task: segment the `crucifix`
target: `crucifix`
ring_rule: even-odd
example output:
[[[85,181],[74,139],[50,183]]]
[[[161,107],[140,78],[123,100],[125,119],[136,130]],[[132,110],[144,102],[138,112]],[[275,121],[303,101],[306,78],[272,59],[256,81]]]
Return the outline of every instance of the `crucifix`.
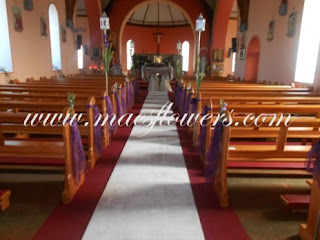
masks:
[[[154,33],[152,34],[157,37],[157,55],[161,54],[160,53],[160,42],[161,38],[164,34],[165,33],[161,33],[159,29]]]

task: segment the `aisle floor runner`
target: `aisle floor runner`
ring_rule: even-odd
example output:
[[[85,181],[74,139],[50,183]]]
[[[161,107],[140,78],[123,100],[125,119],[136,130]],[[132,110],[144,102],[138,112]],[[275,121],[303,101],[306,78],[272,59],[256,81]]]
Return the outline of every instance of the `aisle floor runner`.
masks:
[[[131,239],[148,240],[159,239],[163,240],[170,239],[182,240],[193,239],[199,240],[204,239],[203,233],[194,199],[176,126],[163,126],[155,125],[147,135],[143,136],[148,130],[148,126],[135,125],[114,170],[96,208],[83,237],[84,240],[95,239]],[[140,114],[149,114],[155,110],[160,110],[165,103],[169,101],[167,93],[163,92],[149,92]]]

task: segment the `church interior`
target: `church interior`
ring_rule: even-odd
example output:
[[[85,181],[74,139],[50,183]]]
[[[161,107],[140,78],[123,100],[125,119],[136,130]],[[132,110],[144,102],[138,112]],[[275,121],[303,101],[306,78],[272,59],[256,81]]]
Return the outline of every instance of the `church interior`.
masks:
[[[0,239],[7,240],[105,239],[116,240],[247,240],[320,240],[320,28],[316,25],[320,7],[320,0],[49,0],[0,0]]]

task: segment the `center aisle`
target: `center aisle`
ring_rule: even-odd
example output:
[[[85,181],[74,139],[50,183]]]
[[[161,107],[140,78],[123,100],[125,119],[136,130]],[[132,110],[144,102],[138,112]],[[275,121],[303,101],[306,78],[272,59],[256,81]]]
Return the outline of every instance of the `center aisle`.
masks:
[[[143,240],[162,239],[195,239],[199,240],[204,239],[203,233],[194,199],[176,126],[163,126],[155,125],[147,135],[143,136],[150,127],[137,125],[133,129],[92,217],[82,239],[136,239]],[[140,114],[150,115],[161,109],[163,105],[169,101],[167,92],[149,92]]]

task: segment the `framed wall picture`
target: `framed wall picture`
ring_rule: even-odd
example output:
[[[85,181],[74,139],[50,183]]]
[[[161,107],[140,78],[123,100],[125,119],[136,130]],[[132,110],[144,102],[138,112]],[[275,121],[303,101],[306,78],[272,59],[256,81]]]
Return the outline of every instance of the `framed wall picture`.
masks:
[[[155,64],[161,64],[162,62],[162,56],[158,55],[155,55],[153,61]]]
[[[246,49],[245,48],[241,48],[243,49],[240,49],[239,56],[239,60],[244,60],[245,58],[246,53]]]
[[[63,26],[61,26],[61,41],[64,43],[68,42],[67,41],[67,35],[66,28]]]
[[[93,59],[97,60],[101,59],[101,48],[92,48],[91,57]]]
[[[13,13],[14,27],[15,31],[20,32],[22,32],[24,30],[23,26],[22,13],[20,7],[19,7],[16,5],[15,4],[12,8]]]
[[[42,38],[46,38],[48,35],[48,28],[46,19],[44,17],[40,17],[40,33]]]
[[[268,28],[267,40],[270,41],[272,41],[274,37],[275,24],[275,20],[271,20],[273,21],[270,21]]]
[[[27,11],[32,11],[33,9],[33,0],[24,0],[24,9]]]
[[[214,51],[214,57],[213,61],[216,62],[223,62],[224,60],[224,50],[222,49],[217,49],[215,50]]]
[[[289,15],[288,28],[287,36],[290,38],[295,36],[296,29],[297,15],[299,13],[295,12],[294,12]]]

